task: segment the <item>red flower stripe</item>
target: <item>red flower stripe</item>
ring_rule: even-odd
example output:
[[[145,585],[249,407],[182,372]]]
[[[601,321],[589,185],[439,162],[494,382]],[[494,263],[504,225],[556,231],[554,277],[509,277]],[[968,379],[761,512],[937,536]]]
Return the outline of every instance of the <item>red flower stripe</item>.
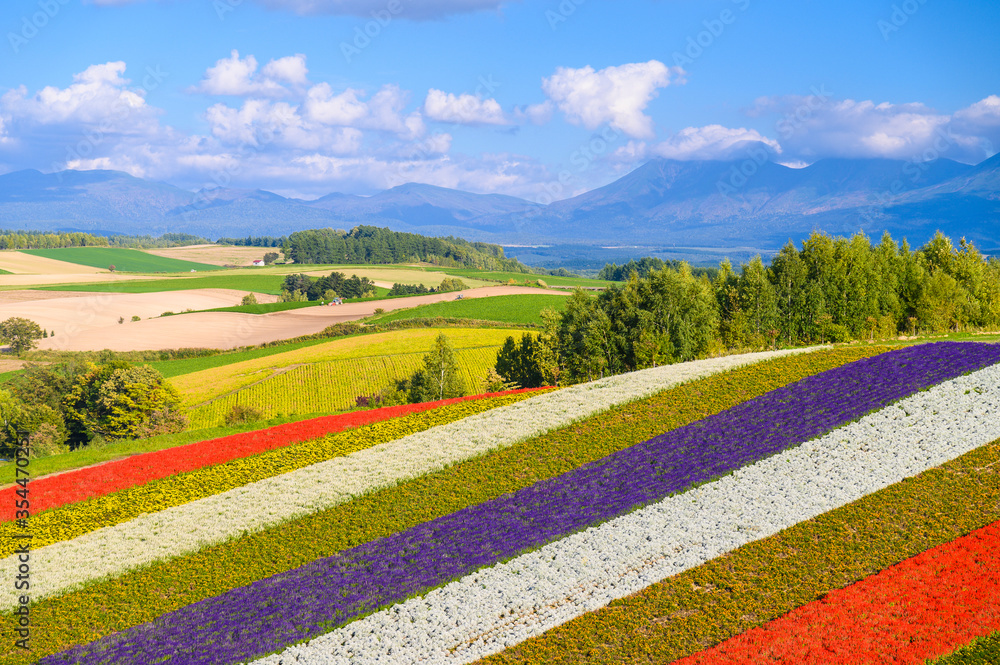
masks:
[[[30,480],[32,513],[44,510],[101,496],[177,474],[191,471],[327,435],[336,432],[464,401],[521,393],[537,389],[516,390],[374,409],[316,418],[142,454],[94,466]],[[0,490],[0,522],[13,521],[15,513],[17,485]]]
[[[1000,522],[996,522],[960,538],[926,551],[848,587],[833,591],[823,598],[800,607],[782,617],[730,639],[710,649],[676,661],[675,665],[704,665],[748,663],[843,664],[868,663],[918,664],[951,652],[975,638],[1000,629],[1000,544]]]

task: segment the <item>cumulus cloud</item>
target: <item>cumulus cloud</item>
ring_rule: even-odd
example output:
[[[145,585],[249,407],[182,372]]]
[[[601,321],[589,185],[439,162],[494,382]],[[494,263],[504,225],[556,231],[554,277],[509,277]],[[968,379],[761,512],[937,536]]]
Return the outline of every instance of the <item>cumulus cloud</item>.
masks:
[[[649,139],[655,136],[652,118],[643,113],[660,88],[668,86],[672,82],[681,82],[684,71],[678,67],[669,67],[658,61],[652,60],[645,63],[634,63],[609,67],[596,71],[590,65],[579,69],[559,67],[553,75],[543,80],[543,90],[570,122],[592,129],[607,123],[634,138]]]
[[[306,76],[308,71],[305,64],[306,56],[299,54],[272,60],[258,73],[258,62],[252,54],[240,59],[238,50],[233,49],[229,57],[218,60],[215,65],[207,70],[201,83],[192,90],[213,95],[243,96],[282,97],[290,94],[289,85],[292,89],[304,87],[308,82]]]
[[[1000,115],[995,115],[998,100],[987,98],[953,114],[941,113],[920,103],[892,103],[861,100],[787,96],[778,98],[762,98],[756,102],[750,113],[758,117],[772,114],[776,117],[775,132],[788,159],[812,162],[824,157],[879,158],[920,161],[945,157],[969,163],[981,161],[989,152],[984,146],[994,140],[1000,128]]]
[[[425,126],[421,115],[417,110],[406,115],[405,110],[408,95],[396,85],[385,85],[368,100],[364,100],[364,91],[348,88],[336,94],[328,83],[314,85],[308,92],[303,107],[304,117],[319,124],[331,126],[350,126],[396,133],[402,138],[413,139],[425,134]]]
[[[47,86],[30,96],[24,86],[10,90],[0,98],[0,104],[6,114],[39,124],[74,122],[97,124],[116,124],[126,115],[133,124],[139,118],[149,118],[150,111],[145,102],[145,90],[127,88],[130,81],[122,77],[127,66],[121,61],[91,66],[73,76],[73,83],[65,88]]]
[[[456,95],[435,89],[430,89],[424,103],[424,113],[426,117],[436,121],[472,125],[504,125],[509,123],[498,102],[494,99],[481,99],[476,96],[469,94]]]

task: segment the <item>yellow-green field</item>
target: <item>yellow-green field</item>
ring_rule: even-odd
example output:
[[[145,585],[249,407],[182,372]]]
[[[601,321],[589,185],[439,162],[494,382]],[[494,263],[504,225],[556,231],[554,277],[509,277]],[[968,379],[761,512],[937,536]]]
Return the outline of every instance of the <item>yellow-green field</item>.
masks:
[[[442,330],[432,329],[405,330],[338,340],[274,355],[174,377],[171,381],[181,394],[192,428],[212,427],[222,423],[227,412],[236,404],[259,408],[266,418],[296,414],[343,411],[355,407],[355,396],[373,394],[396,380],[404,378],[420,367],[424,356],[439,333],[444,331],[455,350],[461,374],[471,392],[478,392],[482,378],[495,361],[496,353],[508,335],[520,336],[524,330],[447,328]]]

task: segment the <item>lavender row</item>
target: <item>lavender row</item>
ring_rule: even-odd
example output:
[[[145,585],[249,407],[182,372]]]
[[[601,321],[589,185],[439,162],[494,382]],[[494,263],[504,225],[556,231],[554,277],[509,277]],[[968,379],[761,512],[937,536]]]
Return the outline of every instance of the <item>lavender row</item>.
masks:
[[[41,663],[201,663],[219,665],[251,659],[323,633],[343,623],[486,566],[628,512],[794,446],[937,383],[1000,362],[1000,347],[982,344],[940,343],[902,349],[850,364],[798,382],[711,417],[657,437],[567,473],[512,493],[175,611],[155,621],[48,658]]]

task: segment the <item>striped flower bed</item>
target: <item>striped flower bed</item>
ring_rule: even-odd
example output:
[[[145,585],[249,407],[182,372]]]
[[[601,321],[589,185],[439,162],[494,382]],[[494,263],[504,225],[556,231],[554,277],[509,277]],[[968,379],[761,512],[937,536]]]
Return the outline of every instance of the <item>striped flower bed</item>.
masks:
[[[193,552],[243,534],[281,524],[466,459],[473,458],[569,424],[618,404],[627,403],[680,383],[757,361],[794,354],[785,351],[713,359],[637,372],[630,383],[626,377],[618,376],[545,394],[423,432],[369,447],[357,452],[161,510],[93,531],[72,519],[72,528],[86,529],[84,534],[43,547],[33,554],[33,567],[38,573],[33,596],[39,598],[65,592],[80,585],[158,561]],[[14,588],[15,556],[3,560],[0,607],[15,607],[18,595]],[[225,520],[214,519],[219,515],[227,515]]]
[[[126,522],[141,515],[154,513],[322,462],[497,408],[513,404],[544,392],[536,390],[495,396],[473,401],[463,400],[389,419],[382,419],[362,427],[303,442],[273,448],[260,453],[134,486],[81,502],[58,507],[34,516],[32,523],[33,547],[39,547],[69,540],[90,532]],[[8,555],[16,551],[18,527],[14,522],[0,524],[0,548],[0,555]]]
[[[311,419],[147,453],[90,467],[32,480],[32,509],[35,514],[56,507],[102,496],[156,480],[253,455],[349,429],[465,401],[532,392],[535,388],[465,397],[424,403],[395,406]],[[0,523],[14,520],[16,485],[0,490]]]
[[[677,665],[713,665],[767,662],[791,664],[817,662],[917,663],[954,650],[986,632],[1000,629],[1000,544],[1000,521],[925,552],[847,588],[835,590],[826,597],[802,607],[762,627],[746,632],[716,647],[679,661]]]
[[[138,631],[127,631],[68,653],[69,662],[135,662],[187,653],[173,662],[235,662],[323,632],[354,616],[370,613],[374,606],[388,604],[598,522],[629,512],[636,506],[667,500],[666,496],[771,455],[795,454],[809,446],[780,452],[915,391],[1000,360],[1000,349],[983,345],[936,344],[897,351],[817,376],[591,464],[559,477],[386,538],[172,613]],[[977,383],[965,393],[975,404]],[[980,422],[963,411],[960,422]],[[788,475],[796,484],[804,476],[797,471]],[[965,404],[949,393],[946,403]],[[815,496],[815,487],[806,487],[806,496]],[[913,459],[933,459],[933,451]],[[705,487],[719,486],[734,475]],[[288,604],[288,598],[302,598],[301,602]]]
[[[400,484],[332,508],[305,516],[189,555],[160,562],[33,605],[32,615],[39,625],[58,626],[58,631],[36,631],[35,646],[39,657],[141,624],[171,611],[367,542],[528,486],[537,481],[556,476],[657,435],[695,421],[811,375],[880,353],[887,349],[864,346],[781,357],[675,387],[576,424]],[[0,644],[4,644],[3,623],[0,619]],[[146,598],[140,605],[133,602],[136,597]]]
[[[534,635],[738,547],[845,504],[1000,436],[1000,391],[995,391],[987,406],[969,388],[1000,384],[1000,366],[943,384],[784,453],[739,470],[735,474],[564,539],[348,625],[307,644],[256,662],[273,665],[279,662],[347,662],[359,655],[382,662],[468,662]],[[749,659],[761,643],[756,639],[734,660],[726,660],[727,651],[705,662],[760,662]],[[981,422],[960,426],[970,410],[983,417]],[[900,449],[915,454],[899,456]]]

